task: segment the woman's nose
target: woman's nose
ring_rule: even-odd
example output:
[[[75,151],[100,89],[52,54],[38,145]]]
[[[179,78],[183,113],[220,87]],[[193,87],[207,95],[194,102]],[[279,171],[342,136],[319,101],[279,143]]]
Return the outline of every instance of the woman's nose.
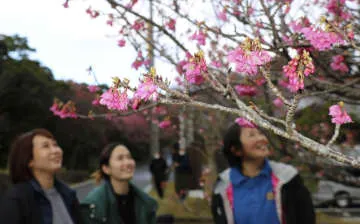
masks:
[[[62,153],[62,149],[60,147],[56,146],[52,146],[52,151],[55,153]]]
[[[268,143],[268,140],[266,136],[262,134],[261,133],[258,137],[259,142],[260,141],[263,141],[267,143]]]

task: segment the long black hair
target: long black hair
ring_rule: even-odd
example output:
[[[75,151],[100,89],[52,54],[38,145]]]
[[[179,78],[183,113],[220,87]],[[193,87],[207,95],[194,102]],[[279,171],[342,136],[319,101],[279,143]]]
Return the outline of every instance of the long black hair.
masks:
[[[112,153],[114,149],[118,146],[122,146],[126,147],[129,151],[129,149],[125,144],[118,142],[112,142],[114,143],[109,143],[109,144],[105,146],[101,153],[100,152],[99,166],[98,170],[93,173],[92,176],[93,177],[95,178],[96,182],[96,183],[100,183],[101,180],[104,179],[108,180],[110,177],[103,171],[102,166],[105,165],[109,166],[109,161]]]

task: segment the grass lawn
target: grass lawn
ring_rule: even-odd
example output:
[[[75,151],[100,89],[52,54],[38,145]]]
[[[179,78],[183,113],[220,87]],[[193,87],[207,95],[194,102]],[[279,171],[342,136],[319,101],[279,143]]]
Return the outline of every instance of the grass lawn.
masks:
[[[317,224],[359,224],[360,222],[360,221],[356,221],[346,220],[340,218],[336,218],[329,216],[326,215],[319,212],[317,212]]]
[[[169,182],[165,190],[165,195],[164,199],[160,199],[157,195],[154,188],[151,190],[150,195],[158,201],[159,205],[158,215],[168,214],[172,214],[177,219],[207,219],[207,220],[212,218],[210,211],[210,207],[208,201],[204,199],[190,198],[185,199],[184,203],[181,203],[177,198],[174,191],[174,182]],[[346,221],[342,219],[329,216],[318,212],[317,215],[317,224],[351,224],[360,223],[359,221]]]
[[[165,190],[165,195],[164,199],[160,199],[157,195],[154,188],[151,190],[150,195],[157,200],[159,204],[158,215],[171,214],[180,219],[189,218],[189,219],[202,218],[210,219],[211,217],[210,209],[208,201],[203,199],[193,198],[186,198],[184,202],[182,203],[179,201],[175,193],[174,186],[174,182],[169,182]]]

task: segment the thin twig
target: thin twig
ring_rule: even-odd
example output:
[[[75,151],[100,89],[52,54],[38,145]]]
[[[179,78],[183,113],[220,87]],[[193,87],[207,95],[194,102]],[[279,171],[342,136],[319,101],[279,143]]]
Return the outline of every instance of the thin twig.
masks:
[[[326,146],[330,147],[336,140],[339,135],[341,124],[336,124],[334,133],[332,137],[329,142],[328,142]]]

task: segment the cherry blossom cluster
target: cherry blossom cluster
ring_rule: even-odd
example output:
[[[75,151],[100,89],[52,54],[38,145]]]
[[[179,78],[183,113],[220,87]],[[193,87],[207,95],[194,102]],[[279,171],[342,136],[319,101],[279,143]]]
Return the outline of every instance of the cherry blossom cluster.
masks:
[[[290,61],[287,65],[283,66],[283,72],[285,76],[288,80],[287,86],[286,86],[289,90],[293,92],[297,92],[299,90],[304,89],[304,76],[306,77],[314,73],[315,69],[312,59],[309,54],[309,52],[303,49],[302,51],[301,49],[300,54],[299,54]]]

